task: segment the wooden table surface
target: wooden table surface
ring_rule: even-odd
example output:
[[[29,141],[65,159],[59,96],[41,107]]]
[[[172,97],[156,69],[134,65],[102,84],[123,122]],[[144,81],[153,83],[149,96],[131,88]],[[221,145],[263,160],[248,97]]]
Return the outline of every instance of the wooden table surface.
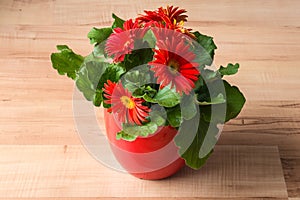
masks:
[[[0,198],[52,198],[63,197],[68,198],[79,197],[108,199],[112,197],[136,197],[185,198],[192,197],[217,199],[241,199],[254,198],[295,199],[300,198],[300,2],[296,0],[259,0],[245,1],[241,0],[199,1],[166,1],[158,0],[150,1],[92,0],[88,1],[80,0],[0,0],[0,166]],[[76,52],[86,55],[92,50],[86,35],[92,26],[102,27],[110,25],[112,21],[111,14],[113,12],[124,18],[134,17],[145,9],[153,9],[166,4],[178,5],[188,10],[189,21],[186,25],[205,34],[214,36],[217,47],[215,65],[221,65],[230,62],[239,62],[241,66],[239,74],[227,79],[239,86],[248,100],[244,109],[238,118],[229,122],[225,127],[217,146],[216,151],[205,167],[199,171],[184,169],[173,177],[162,181],[143,181],[105,167],[94,159],[81,144],[74,122],[72,106],[73,82],[65,77],[60,76],[52,69],[49,57],[51,52],[55,51],[55,44],[68,44]]]

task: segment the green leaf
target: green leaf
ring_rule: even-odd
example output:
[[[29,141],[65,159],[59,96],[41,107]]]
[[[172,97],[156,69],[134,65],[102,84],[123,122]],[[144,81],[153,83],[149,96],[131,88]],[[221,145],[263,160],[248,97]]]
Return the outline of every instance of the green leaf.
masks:
[[[111,61],[107,61],[107,52],[105,50],[105,42],[104,42],[97,44],[94,46],[93,53],[92,53],[94,57],[98,58],[99,59],[100,59],[105,62],[109,62]]]
[[[198,102],[210,102],[211,100],[210,93],[208,88],[206,84],[204,83],[203,85],[199,87],[195,93],[196,93],[197,101]]]
[[[181,102],[180,106],[181,106],[182,117],[186,120],[190,120],[191,119],[196,115],[198,111],[197,106],[195,103],[195,98],[194,94],[192,95],[184,95]]]
[[[153,107],[152,109],[151,107],[152,111],[149,113],[151,122],[155,123],[158,126],[163,126],[165,124],[166,120],[166,112],[162,110],[153,110]]]
[[[122,128],[123,128],[121,132],[127,136],[128,135],[137,137],[139,136],[146,137],[150,134],[151,134],[155,133],[158,127],[155,122],[149,122],[143,125],[135,125],[123,124]],[[125,138],[121,137],[123,138],[121,139],[127,139]]]
[[[56,46],[58,51],[67,51],[71,52],[72,50],[66,45],[58,45]]]
[[[226,110],[226,122],[234,118],[239,114],[243,107],[246,101],[245,97],[244,96],[236,86],[231,86],[227,81],[223,80],[225,88],[226,96],[226,101],[227,105]]]
[[[205,69],[201,71],[201,75],[206,82],[209,81],[213,80],[214,79],[220,79],[221,77],[218,71],[215,71],[208,69],[205,68]]]
[[[143,86],[136,89],[134,91],[132,94],[134,97],[140,98],[144,98],[142,97],[147,96],[146,98],[150,98],[151,99],[157,94],[157,90],[153,89],[150,85],[146,86]]]
[[[147,66],[143,66],[141,67],[140,67],[136,70],[132,70],[128,72],[124,75],[123,83],[125,87],[126,88],[131,92],[133,93],[135,90],[146,84],[150,83],[151,73],[148,67]]]
[[[133,142],[131,141],[137,140],[135,139],[139,136],[129,135],[131,134],[127,134],[123,131],[121,131],[117,133],[116,138],[118,140],[122,139],[126,141]]]
[[[93,59],[92,57],[88,57],[84,62],[80,70],[77,74],[76,85],[78,89],[82,92],[84,96],[88,101],[93,101],[94,106],[100,106],[102,101],[103,101],[103,93],[102,89],[107,81],[107,80],[111,80],[113,82],[117,82],[124,71],[123,68],[117,65],[111,64],[104,62],[99,61],[97,58]],[[109,107],[111,105],[104,105],[105,107]]]
[[[100,106],[103,100],[103,91],[101,90],[96,89],[95,94],[93,101],[93,104],[98,107]]]
[[[193,93],[198,93],[201,87],[202,88],[203,87],[205,82],[204,81],[202,76],[199,76],[198,80],[195,82],[195,86],[193,90],[195,92]]]
[[[79,74],[79,76],[77,80],[76,81],[76,85],[78,89],[82,92],[84,96],[88,101],[92,101],[94,97],[95,89],[90,81],[88,77],[88,72],[86,68],[83,68]]]
[[[98,83],[97,86],[96,93],[93,102],[95,106],[100,106],[102,101],[104,100],[103,95],[103,91],[104,83],[105,83],[109,80],[113,82],[118,82],[120,78],[120,77],[124,72],[123,68],[121,66],[114,64],[110,64],[100,78]],[[103,102],[103,107],[108,108],[111,106],[104,103]]]
[[[157,103],[162,106],[165,107],[173,107],[179,104],[180,102],[181,97],[180,94],[175,91],[175,88],[170,89],[170,86],[165,86],[164,88],[158,91],[156,95],[152,98],[147,95],[147,94],[143,96],[144,99],[149,102],[153,103]]]
[[[124,25],[125,20],[122,19],[117,16],[116,16],[113,12],[112,17],[114,20],[114,21],[112,25],[112,29],[119,27],[119,28],[123,28],[123,23]]]
[[[197,31],[197,32],[192,33],[196,36],[196,39],[200,47],[197,47],[197,45],[195,50],[194,50],[196,54],[196,63],[197,61],[202,69],[205,65],[211,66],[214,56],[215,53],[214,52],[217,48],[217,47],[214,42],[212,37],[205,35],[202,34]]]
[[[166,115],[165,111],[160,108],[158,107],[160,106],[155,106],[151,108],[152,110],[149,114],[149,122],[145,124],[141,125],[135,125],[123,124],[122,127],[123,129],[117,135],[117,139],[122,139],[128,141],[134,141],[137,137],[141,136],[142,137],[146,137],[151,134],[154,134],[157,130],[159,126],[161,126],[165,125],[166,120]]]
[[[184,121],[180,129],[178,134],[175,138],[175,142],[179,149],[179,153],[185,161],[188,166],[194,169],[198,169],[205,164],[206,161],[211,154],[213,150],[215,140],[211,143],[207,143],[203,145],[203,141],[204,143],[206,137],[214,138],[218,133],[219,131],[215,124],[210,126],[209,122],[206,122],[200,118],[200,122],[197,123],[198,119],[197,117],[192,120]],[[209,148],[210,151],[204,156],[200,156],[200,151],[204,147]],[[196,124],[200,124],[197,128]]]
[[[226,98],[225,99],[226,103],[222,104],[203,105],[199,107],[201,115],[205,121],[209,122],[212,121],[216,123],[222,123],[222,124],[234,118],[239,114],[245,103],[246,99],[236,86],[231,86],[227,81],[223,80],[223,82],[225,90],[226,95],[225,93]],[[213,114],[212,116],[212,109],[214,113]]]
[[[93,44],[97,43],[97,44],[101,43],[107,39],[111,34],[112,32],[112,28],[108,27],[110,28],[102,28],[100,29],[93,27],[90,31],[87,36],[90,40],[90,43]]]
[[[101,77],[105,71],[108,65],[107,63],[92,61],[88,61],[90,62],[85,63],[81,69],[78,73],[78,77],[76,80],[76,85],[77,87],[83,94],[88,101],[93,101],[94,99],[98,83]],[[98,99],[99,101],[99,96]]]
[[[57,45],[57,50],[61,51],[58,53],[52,53],[51,56],[51,60],[53,68],[57,70],[60,75],[64,75],[67,74],[67,76],[73,79],[77,78],[76,77],[76,73],[80,68],[84,60],[83,56],[76,54],[67,46],[65,45]]]
[[[144,36],[143,40],[145,43],[145,40],[148,44],[150,48],[154,48],[156,44],[156,38],[152,30],[150,29],[149,29]]]
[[[129,54],[125,55],[124,62],[123,60],[122,64],[126,70],[127,71],[129,71],[134,68],[140,66],[147,64],[154,59],[153,58],[154,53],[152,49],[148,47],[147,43],[145,44],[138,45],[136,46],[135,44],[135,47],[142,47],[141,49],[133,50],[131,54]],[[137,40],[136,42],[138,42]]]
[[[113,82],[118,82],[120,78],[121,75],[125,72],[123,68],[120,66],[116,64],[109,64],[107,68],[105,72],[104,72],[99,80],[97,87],[97,89],[102,90],[103,86],[104,88],[104,83],[105,83],[109,80]]]
[[[98,57],[93,54],[95,53],[93,53],[89,54],[89,55],[85,57],[84,62],[85,63],[87,63],[91,61],[102,62],[107,63],[109,62],[105,62],[107,61],[102,57]]]
[[[211,101],[209,102],[203,101],[201,102],[197,101],[197,104],[200,105],[205,105],[220,104],[225,103],[226,101],[223,95],[223,94],[220,93],[218,96],[211,98]]]
[[[221,66],[219,70],[218,70],[220,74],[224,76],[225,75],[232,75],[237,73],[239,68],[239,64],[237,63],[233,65],[233,64],[230,63],[226,66],[228,67],[225,67]]]
[[[166,108],[167,114],[167,120],[169,124],[173,127],[179,127],[181,124],[183,120],[181,114],[181,112],[180,105],[178,105],[172,108]]]

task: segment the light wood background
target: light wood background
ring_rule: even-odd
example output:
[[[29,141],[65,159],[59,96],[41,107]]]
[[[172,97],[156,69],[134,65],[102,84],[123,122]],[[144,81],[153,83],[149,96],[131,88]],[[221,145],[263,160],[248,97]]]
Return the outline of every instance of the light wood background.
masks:
[[[246,1],[239,0],[199,1],[168,1],[156,0],[152,1],[66,0],[62,1],[50,0],[0,0],[0,196],[4,199],[11,197],[27,198],[58,197],[106,197],[149,197],[193,197],[219,199],[274,198],[279,199],[300,199],[300,47],[300,0]],[[156,182],[142,181],[107,168],[103,166],[91,157],[83,147],[76,132],[72,109],[73,82],[65,77],[60,76],[53,70],[49,59],[50,53],[55,51],[55,44],[67,44],[76,52],[86,55],[93,49],[86,36],[92,26],[110,26],[112,12],[124,18],[134,17],[145,9],[153,9],[166,4],[178,5],[188,10],[189,21],[186,25],[205,34],[214,36],[217,47],[215,65],[221,65],[230,62],[239,62],[241,66],[239,74],[228,79],[243,91],[247,99],[245,108],[237,119],[233,120],[226,125],[220,139],[215,153],[206,166],[200,171],[185,169],[170,179]]]

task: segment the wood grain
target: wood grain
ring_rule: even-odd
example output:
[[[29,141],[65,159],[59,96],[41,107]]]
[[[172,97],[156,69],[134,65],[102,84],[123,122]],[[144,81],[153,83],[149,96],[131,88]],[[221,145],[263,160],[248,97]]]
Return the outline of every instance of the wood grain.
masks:
[[[76,199],[85,200],[237,200],[235,199],[242,200],[264,200],[267,198],[240,198],[242,197],[234,198],[211,198],[191,197],[145,197],[125,197],[127,198],[121,197],[86,197],[74,198],[70,197],[72,198],[38,198],[40,200],[72,200]],[[266,199],[271,200],[300,200],[297,198],[283,198],[269,197]],[[37,198],[9,198],[9,200],[30,200],[37,199]],[[5,199],[4,199],[0,198],[0,200],[7,200]]]
[[[41,195],[37,198],[44,196],[66,196],[93,195],[99,193],[95,188],[96,178],[102,173],[114,173],[98,166],[79,145],[81,144],[74,121],[72,108],[73,82],[65,77],[59,76],[51,67],[49,56],[55,49],[55,44],[67,44],[80,54],[87,55],[93,48],[88,42],[86,35],[92,26],[108,26],[112,23],[111,13],[113,12],[124,18],[134,17],[145,9],[154,9],[162,5],[173,4],[188,9],[189,21],[186,25],[205,34],[212,35],[218,47],[215,58],[215,66],[223,65],[229,62],[240,62],[241,68],[238,75],[228,78],[233,85],[238,85],[247,98],[246,106],[238,118],[229,122],[225,127],[218,144],[223,145],[235,145],[256,146],[265,156],[265,145],[278,146],[289,197],[295,199],[300,196],[300,100],[300,53],[300,2],[296,0],[274,1],[253,0],[247,2],[242,0],[202,1],[191,0],[181,1],[143,0],[145,1],[73,0],[56,1],[50,0],[0,0],[0,150],[0,187],[1,194],[9,192],[14,197]],[[71,181],[79,177],[87,177],[76,184],[90,189],[91,193],[84,193],[82,189],[71,188]],[[236,193],[245,191],[240,182],[235,182],[231,188],[226,188],[227,181],[224,185],[224,193],[235,189]],[[73,153],[62,155],[61,150],[65,145],[70,146]],[[256,188],[254,187],[249,197],[245,192],[241,197],[252,198]],[[183,182],[185,172],[175,178]],[[276,196],[270,192],[262,197],[270,198]],[[102,180],[105,187],[109,192],[109,186],[106,181]],[[81,158],[92,166],[87,165],[77,160]],[[259,174],[264,178],[268,177],[268,172]],[[97,173],[93,176],[91,172],[96,169]],[[102,121],[100,114],[97,120]],[[218,197],[226,198],[226,195]],[[167,183],[172,184],[174,180]]]
[[[128,198],[120,197],[103,197],[81,198],[74,198],[70,197],[72,198],[37,198],[40,200],[72,200],[76,199],[85,200],[238,200],[264,200],[267,198],[240,198],[242,197],[234,198],[211,198],[191,197],[172,197],[174,198],[166,197],[126,197]],[[299,198],[283,198],[269,197],[266,199],[271,200],[299,200]],[[34,198],[9,198],[9,200],[32,200],[36,198]],[[4,199],[0,198],[0,200],[7,200],[5,199]]]
[[[1,166],[0,179],[0,196],[3,197],[202,197],[219,198],[226,197],[230,198],[239,197],[274,197],[283,198],[287,197],[286,189],[277,147],[271,146],[267,147],[245,146],[218,146],[215,152],[207,164],[200,171],[196,171],[186,168],[171,178],[159,181],[151,181],[139,180],[131,176],[105,167],[92,158],[81,146],[72,145],[68,146],[50,145],[19,145],[13,146],[7,145],[0,147]]]

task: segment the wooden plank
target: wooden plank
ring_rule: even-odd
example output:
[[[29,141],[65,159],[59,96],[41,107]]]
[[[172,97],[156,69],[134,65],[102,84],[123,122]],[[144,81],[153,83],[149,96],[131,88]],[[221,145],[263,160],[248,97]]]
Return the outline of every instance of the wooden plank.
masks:
[[[300,141],[299,138],[300,131],[299,116],[300,110],[299,103],[296,101],[268,102],[264,101],[262,102],[252,101],[247,102],[245,107],[237,119],[235,119],[226,124],[223,130],[220,141],[223,144],[243,144],[264,145],[277,144],[281,147],[286,147],[290,146],[297,147]]]
[[[34,199],[43,200],[79,200],[77,199],[84,200],[264,200],[267,198],[239,198],[241,197],[235,198],[211,198],[191,197],[171,197],[173,198],[165,197],[97,197],[87,198],[79,197],[81,198],[76,197],[73,197],[69,198],[9,198],[9,200],[36,200]],[[269,197],[266,199],[271,200],[298,200],[300,199],[294,198],[283,198]],[[6,199],[0,198],[0,200],[8,200]]]
[[[79,200],[77,199],[84,200],[264,200],[267,198],[239,198],[241,197],[235,198],[211,198],[191,197],[171,197],[173,198],[165,197],[99,197],[85,198],[79,197],[81,198],[74,197],[70,197],[72,198],[11,198],[8,200],[36,200],[34,199],[43,200]],[[299,198],[283,198],[269,197],[266,199],[271,200],[299,200]],[[4,199],[0,198],[0,200],[6,200],[8,199]]]
[[[289,195],[291,197],[299,197],[300,179],[299,173],[300,165],[300,124],[298,120],[300,111],[299,103],[290,101],[291,102],[285,102],[275,103],[271,102],[267,103],[263,102],[260,103],[248,102],[246,107],[238,118],[225,125],[224,130],[220,137],[219,144],[261,145],[264,146],[264,145],[277,144],[279,147],[282,164]]]
[[[300,188],[300,176],[299,172],[300,168],[300,157],[296,158],[283,158],[281,159],[283,167],[284,174],[286,182],[286,184],[288,188],[289,197],[297,197],[299,196]],[[299,153],[299,150],[298,151]]]
[[[173,5],[177,5],[187,9],[191,21],[200,20],[213,23],[215,22],[228,24],[235,23],[276,26],[281,25],[298,26],[299,12],[296,11],[300,2],[293,0],[288,0],[284,2],[279,0],[271,1],[266,1],[254,0],[246,3],[242,0],[235,0],[234,3],[227,1],[221,1],[216,4],[212,5],[211,1],[202,1],[188,0],[183,2],[179,0],[172,1],[154,0],[138,1],[131,0],[121,1],[117,1],[101,0],[103,1],[92,0],[88,2],[82,0],[74,1],[71,0],[59,1],[44,0],[40,1],[18,1],[2,0],[0,9],[1,17],[0,24],[47,24],[45,25],[58,24],[70,25],[73,24],[82,25],[89,24],[91,25],[96,24],[100,21],[104,22],[111,21],[111,12],[117,13],[124,18],[134,17],[145,9],[154,9],[160,6],[168,4]],[[263,21],[269,22],[267,25]],[[39,17],[35,16],[40,13]]]
[[[209,161],[200,171],[196,171],[186,168],[171,178],[159,181],[150,181],[140,180],[123,173],[121,173],[105,167],[92,158],[81,146],[35,145],[1,145],[0,152],[1,163],[0,168],[0,196],[3,197],[204,197],[216,198],[253,197],[271,197],[286,198],[287,194],[283,176],[277,147],[235,146],[218,146],[215,152]]]

